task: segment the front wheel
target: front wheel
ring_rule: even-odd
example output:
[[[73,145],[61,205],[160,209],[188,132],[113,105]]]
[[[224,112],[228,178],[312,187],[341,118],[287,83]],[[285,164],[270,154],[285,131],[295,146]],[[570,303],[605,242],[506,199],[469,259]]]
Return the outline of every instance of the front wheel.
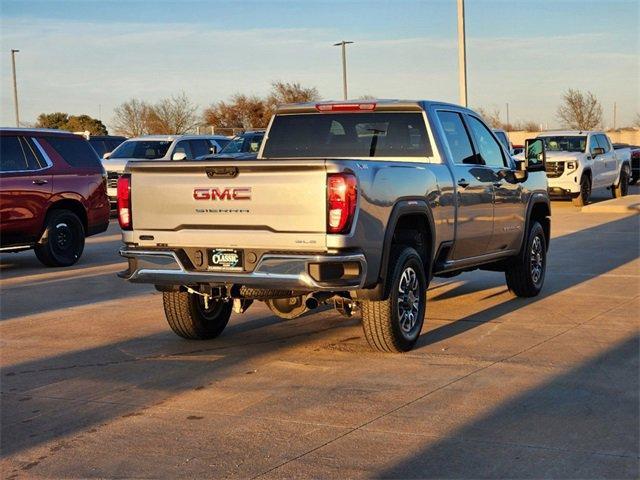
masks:
[[[361,305],[363,329],[368,343],[373,349],[385,352],[404,352],[410,350],[415,344],[422,330],[426,309],[426,296],[427,282],[422,259],[414,249],[409,247],[395,247],[392,253],[388,271],[391,275],[391,290],[387,299],[380,301],[362,300]]]
[[[163,292],[163,302],[166,319],[172,330],[178,335],[184,338],[201,340],[214,338],[220,335],[228,323],[232,309],[232,302],[210,299],[207,303],[202,295],[185,292]]]
[[[622,169],[620,173],[620,178],[619,182],[617,186],[616,185],[612,186],[612,196],[615,198],[620,198],[628,194],[629,178],[629,170],[627,165],[623,165]]]
[[[537,296],[540,292],[544,283],[546,268],[546,239],[543,228],[537,221],[532,222],[523,252],[508,265],[505,271],[506,282],[509,290],[519,297],[532,297]]]
[[[38,244],[35,245],[34,250],[37,257],[44,265],[52,267],[66,267],[75,264],[81,256],[85,245],[85,233],[83,225],[81,221],[76,214],[68,210],[52,210],[47,215],[45,222],[45,229]]]
[[[585,175],[583,175],[580,182],[580,192],[576,196],[572,197],[572,202],[574,206],[580,207],[584,206],[588,204],[591,192],[591,182],[589,178]]]

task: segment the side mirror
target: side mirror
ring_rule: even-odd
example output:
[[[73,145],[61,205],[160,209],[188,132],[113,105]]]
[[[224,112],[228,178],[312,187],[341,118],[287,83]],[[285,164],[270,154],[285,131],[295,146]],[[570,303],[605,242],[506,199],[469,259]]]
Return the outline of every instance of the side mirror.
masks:
[[[213,145],[209,148],[210,155],[211,154],[216,154],[218,153],[218,149],[217,146]]]
[[[530,172],[534,172],[545,171],[546,163],[546,155],[544,143],[542,139],[528,139],[525,141],[524,150],[525,156],[524,162],[522,162],[521,169]]]
[[[110,158],[112,152],[107,152],[105,153],[104,153],[102,158],[105,160],[109,158]]]
[[[594,158],[599,155],[601,155],[605,153],[604,148],[600,147],[596,147],[594,148],[593,148],[591,153]]]
[[[174,152],[172,156],[172,160],[178,161],[181,160],[185,160],[187,157],[186,153],[183,151],[179,151],[181,152]]]

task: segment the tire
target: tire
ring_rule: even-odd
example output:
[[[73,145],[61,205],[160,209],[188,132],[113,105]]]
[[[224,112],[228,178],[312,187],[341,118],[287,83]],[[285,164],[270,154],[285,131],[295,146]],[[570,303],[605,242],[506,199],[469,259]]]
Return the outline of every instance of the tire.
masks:
[[[39,242],[35,245],[34,249],[37,259],[46,266],[53,267],[65,267],[70,266],[76,263],[82,255],[85,243],[85,232],[83,224],[76,214],[68,210],[59,209],[61,210],[53,210],[48,213],[45,220],[45,228]]]
[[[634,175],[633,174],[629,181],[629,185],[635,185],[638,181],[638,177]]]
[[[266,300],[266,304],[273,313],[280,318],[287,320],[289,320],[297,318],[308,311],[308,310],[305,304],[305,296],[293,296],[295,297],[270,299]]]
[[[543,286],[545,277],[547,252],[546,245],[546,238],[542,227],[539,222],[533,221],[530,227],[526,240],[524,251],[519,254],[507,267],[505,271],[506,282],[509,290],[517,296],[526,298],[538,296]]]
[[[176,334],[187,339],[205,340],[218,337],[227,325],[232,311],[232,303],[219,300],[210,300],[208,310],[204,304],[204,298],[200,295],[183,292],[163,292],[163,303],[166,318],[169,325]]]
[[[363,329],[368,343],[375,350],[386,352],[407,352],[415,345],[423,326],[426,309],[426,298],[427,282],[422,260],[418,253],[413,248],[399,246],[394,248],[391,253],[388,271],[391,272],[390,283],[390,292],[387,299],[379,301],[363,300],[361,304]]]
[[[572,197],[572,202],[574,206],[580,207],[584,206],[588,204],[591,192],[591,182],[588,176],[584,175],[581,177],[580,188],[580,193],[576,196]]]
[[[620,175],[620,179],[618,185],[613,185],[611,191],[612,189],[612,196],[615,198],[622,198],[628,194],[629,180],[629,169],[627,165],[623,165]]]

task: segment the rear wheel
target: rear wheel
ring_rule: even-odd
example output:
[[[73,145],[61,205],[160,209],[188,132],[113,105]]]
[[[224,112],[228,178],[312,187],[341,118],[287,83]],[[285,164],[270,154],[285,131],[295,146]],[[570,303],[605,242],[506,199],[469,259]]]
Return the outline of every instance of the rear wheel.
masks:
[[[612,194],[614,198],[620,198],[628,194],[629,178],[630,177],[629,173],[629,169],[627,165],[623,165],[620,175],[620,179],[618,185],[612,185]]]
[[[505,271],[506,282],[509,290],[519,297],[532,297],[537,296],[540,292],[544,283],[546,268],[546,238],[542,226],[536,220],[532,222],[523,252],[508,265]]]
[[[426,308],[426,294],[427,284],[422,259],[414,249],[409,247],[395,247],[392,253],[388,271],[390,272],[391,289],[387,300],[377,301],[363,300],[361,304],[363,328],[368,343],[374,349],[386,352],[402,352],[410,350],[415,344],[420,334],[423,325]]]
[[[187,339],[211,339],[220,335],[228,323],[232,309],[232,302],[210,299],[207,303],[202,295],[183,292],[163,292],[163,302],[166,319],[172,330],[178,335]]]
[[[583,175],[581,179],[580,186],[580,193],[576,196],[572,197],[572,202],[574,206],[580,207],[585,206],[588,202],[590,197],[591,191],[591,182],[588,176]]]
[[[82,223],[76,214],[68,210],[59,209],[61,210],[53,210],[48,213],[45,221],[45,229],[38,244],[33,248],[37,257],[44,265],[52,267],[64,267],[73,265],[78,261],[82,254],[85,242],[85,231]]]

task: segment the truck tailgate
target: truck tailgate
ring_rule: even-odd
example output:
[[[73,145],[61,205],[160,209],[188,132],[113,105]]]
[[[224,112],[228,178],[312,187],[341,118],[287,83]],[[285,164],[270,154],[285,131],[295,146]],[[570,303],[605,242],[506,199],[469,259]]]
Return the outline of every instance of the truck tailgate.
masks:
[[[284,161],[209,161],[172,162],[130,162],[134,240],[141,245],[241,247],[317,251],[326,249],[326,168],[324,160]]]

